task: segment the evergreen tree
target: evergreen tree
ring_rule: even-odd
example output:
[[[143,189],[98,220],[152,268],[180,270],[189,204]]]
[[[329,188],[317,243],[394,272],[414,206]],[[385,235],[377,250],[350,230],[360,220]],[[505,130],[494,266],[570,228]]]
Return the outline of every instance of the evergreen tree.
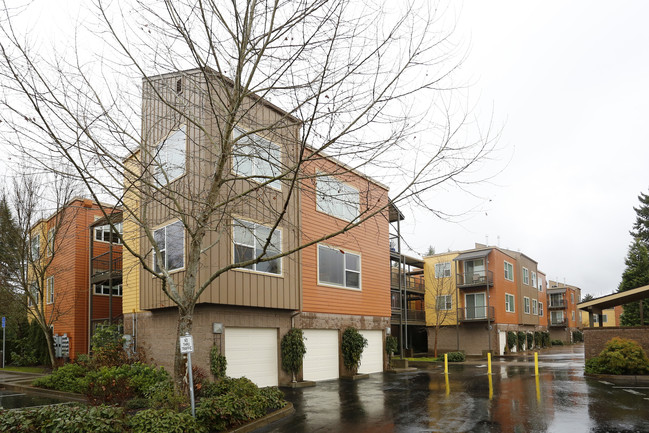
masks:
[[[633,229],[630,233],[635,238],[639,238],[643,242],[645,246],[649,248],[649,194],[640,193],[638,197],[640,204],[637,208],[633,207],[637,214],[635,223],[633,225]]]
[[[645,244],[638,236],[631,245],[625,262],[626,268],[622,276],[622,280],[619,286],[618,291],[620,292],[633,289],[647,285],[649,285],[649,250]],[[636,326],[641,325],[639,311],[639,302],[635,302],[624,306],[624,312],[621,317],[621,324],[624,326]],[[643,300],[643,318],[644,324],[649,324],[649,300]]]

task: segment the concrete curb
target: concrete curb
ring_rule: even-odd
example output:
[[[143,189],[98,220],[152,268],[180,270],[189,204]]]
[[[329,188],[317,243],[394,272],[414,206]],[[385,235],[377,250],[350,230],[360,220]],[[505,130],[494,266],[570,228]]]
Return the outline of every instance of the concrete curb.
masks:
[[[649,375],[620,375],[598,374],[592,374],[584,373],[584,377],[611,382],[617,385],[635,386],[638,385],[649,385]]]
[[[293,414],[295,410],[291,402],[287,402],[287,405],[280,409],[259,419],[253,421],[249,423],[234,429],[228,431],[228,433],[248,433],[272,423],[283,418]]]

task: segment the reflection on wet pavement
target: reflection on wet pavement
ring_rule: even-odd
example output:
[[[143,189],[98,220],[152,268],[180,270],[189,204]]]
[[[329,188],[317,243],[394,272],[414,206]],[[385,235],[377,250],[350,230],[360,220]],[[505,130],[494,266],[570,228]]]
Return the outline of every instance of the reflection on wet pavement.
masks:
[[[406,374],[373,374],[370,379],[353,382],[341,381],[319,382],[316,387],[285,391],[296,410],[295,414],[258,431],[261,432],[567,432],[571,433],[588,432],[649,431],[649,389],[630,389],[600,382],[583,376],[583,345],[578,345],[541,351],[539,355],[539,377],[534,376],[534,359],[532,354],[504,360],[496,358],[492,367],[493,373],[490,377],[484,364],[451,365],[447,376],[437,367]]]

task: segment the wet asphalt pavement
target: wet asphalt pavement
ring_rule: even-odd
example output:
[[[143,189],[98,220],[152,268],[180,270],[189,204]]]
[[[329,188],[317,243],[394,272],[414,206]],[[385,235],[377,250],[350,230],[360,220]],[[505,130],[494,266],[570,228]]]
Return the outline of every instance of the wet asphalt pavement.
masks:
[[[295,413],[256,432],[516,432],[598,432],[649,432],[649,387],[619,387],[583,376],[583,344],[544,350],[539,353],[539,377],[534,376],[533,355],[505,359],[495,358],[492,366],[493,374],[489,377],[485,363],[450,364],[448,377],[438,365],[418,372],[396,374],[388,373],[371,375],[369,379],[352,382],[339,380],[319,382],[316,387],[293,390],[285,388],[286,398],[294,404]]]

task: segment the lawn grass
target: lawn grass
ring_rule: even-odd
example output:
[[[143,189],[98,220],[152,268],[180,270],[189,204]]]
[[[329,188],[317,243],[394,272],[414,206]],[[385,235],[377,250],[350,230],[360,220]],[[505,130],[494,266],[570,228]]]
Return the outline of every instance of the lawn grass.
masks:
[[[44,373],[46,372],[44,368],[42,367],[23,367],[7,366],[4,368],[0,368],[0,371],[13,371],[27,373]]]

